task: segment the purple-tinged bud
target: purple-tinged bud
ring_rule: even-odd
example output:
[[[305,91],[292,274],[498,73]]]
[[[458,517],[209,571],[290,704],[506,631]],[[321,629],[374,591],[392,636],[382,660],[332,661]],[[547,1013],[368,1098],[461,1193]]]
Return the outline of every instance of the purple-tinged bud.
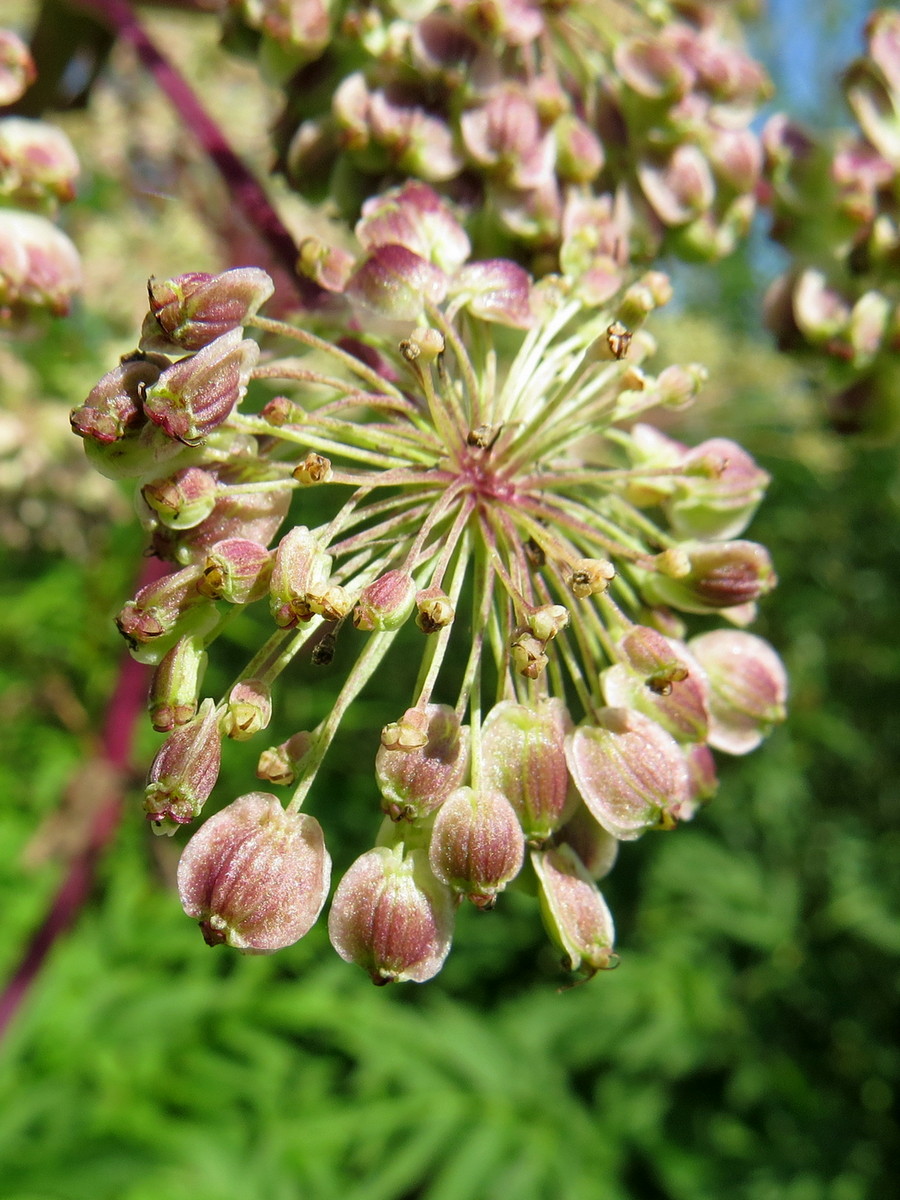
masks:
[[[578,727],[567,740],[566,749],[570,773],[585,804],[601,825],[620,840],[633,840],[649,828],[672,829],[689,800],[689,776],[683,754],[676,740],[651,719],[631,709],[603,708],[596,713],[596,723]]]
[[[351,254],[342,249],[331,246],[316,237],[307,237],[300,243],[297,268],[300,273],[318,284],[328,292],[342,293],[353,271],[355,260]]]
[[[319,614],[327,621],[338,621],[349,614],[353,606],[352,599],[349,592],[342,585],[328,584],[321,588],[308,590],[306,594],[306,601],[312,614]],[[325,661],[319,658],[320,663]]]
[[[673,48],[663,45],[661,41],[635,38],[620,43],[615,49],[614,58],[616,70],[626,85],[639,95],[649,100],[676,99],[689,93],[693,80],[693,72]]]
[[[441,806],[435,819],[429,847],[429,861],[435,876],[480,909],[492,908],[497,896],[521,870],[524,856],[524,837],[514,809],[505,796],[496,790],[461,787],[450,794]]]
[[[829,286],[823,273],[815,270],[804,270],[795,281],[792,294],[793,317],[799,329],[807,339],[815,344],[826,343],[846,334],[850,318],[850,309],[837,290]]]
[[[452,622],[455,616],[455,610],[449,597],[440,587],[432,586],[417,593],[415,599],[417,611],[416,624],[424,633],[429,634],[435,633]]]
[[[527,272],[517,264],[508,259],[494,259],[474,262],[462,267],[453,278],[451,288],[454,304],[463,306],[479,319],[517,328],[528,328],[533,320],[531,305],[531,279]]]
[[[415,321],[424,314],[426,301],[438,305],[447,295],[448,278],[442,270],[405,247],[394,244],[378,246],[356,270],[347,283],[345,294],[368,310],[396,320]]]
[[[13,104],[20,98],[34,81],[37,74],[34,62],[26,44],[10,29],[0,29],[0,108]]]
[[[156,381],[164,368],[170,365],[168,359],[158,355],[147,355],[137,352],[123,358],[118,366],[103,376],[91,391],[82,405],[72,410],[70,420],[73,432],[82,437],[91,439],[101,444],[109,444],[124,437],[127,432],[144,424],[142,401],[145,388]]]
[[[207,552],[219,542],[236,537],[267,546],[276,534],[286,515],[290,504],[291,494],[287,488],[273,488],[266,491],[230,494],[226,491],[219,496],[210,515],[195,526],[183,531],[155,530],[152,550],[158,557],[184,564],[193,563],[204,564]],[[229,482],[221,471],[218,482],[223,485]],[[156,430],[168,445],[173,445],[160,430]]]
[[[552,136],[542,130],[534,102],[522,85],[510,82],[498,85],[489,96],[486,102],[463,112],[459,121],[460,134],[467,154],[477,166],[495,171],[503,182],[516,189],[535,189],[545,183],[553,173],[555,148]]]
[[[195,716],[201,680],[206,667],[207,657],[201,638],[186,636],[178,641],[161,660],[154,672],[149,695],[149,710],[153,727],[156,731],[168,733],[176,726],[185,724]]]
[[[62,130],[43,121],[22,117],[7,116],[0,118],[0,193],[6,203],[24,207],[43,204],[48,200],[67,202],[74,198],[76,180],[80,170],[78,159],[70,140]]]
[[[241,605],[250,603],[263,597],[268,592],[274,554],[258,543],[244,538],[230,538],[216,543],[208,552],[197,587],[201,594],[212,600],[223,599],[229,603]]]
[[[618,644],[622,660],[603,672],[601,678],[604,697],[609,706],[635,709],[657,722],[679,742],[700,742],[706,740],[709,724],[708,687],[704,672],[684,646],[674,644],[649,626],[634,626]]]
[[[579,559],[572,564],[568,580],[568,585],[575,596],[582,598],[606,592],[616,573],[613,564],[607,560],[597,559]]]
[[[750,193],[756,188],[762,171],[763,157],[761,144],[755,134],[748,129],[736,130],[715,130],[707,148],[710,163],[717,177],[738,193]]]
[[[481,769],[485,788],[501,792],[513,806],[526,838],[533,843],[544,842],[562,823],[571,807],[564,740],[572,727],[563,700],[553,698],[540,701],[533,707],[502,700],[490,710],[482,726]]]
[[[143,405],[146,415],[163,428],[167,435],[187,445],[197,445],[228,418],[245,393],[251,372],[260,352],[257,343],[251,340],[242,340],[242,330],[234,329],[206,345],[195,354],[180,360],[164,371],[156,382],[146,389]]]
[[[677,577],[667,576],[665,564],[660,563],[660,571],[644,578],[642,592],[648,603],[669,605],[682,611],[699,613],[736,608],[756,601],[773,589],[777,580],[768,552],[762,545],[748,541],[737,540],[720,542],[685,542],[678,548],[688,567],[686,573],[677,572]]]
[[[257,777],[275,785],[288,786],[294,782],[299,768],[304,758],[313,745],[312,735],[307,731],[300,731],[278,746],[270,747],[261,753],[257,767]]]
[[[645,196],[661,221],[668,226],[683,225],[709,208],[715,197],[715,183],[708,161],[697,146],[688,144],[678,145],[669,157],[660,161],[646,160],[637,165],[637,175]]]
[[[400,245],[449,274],[461,267],[468,257],[471,249],[469,238],[446,202],[424,183],[413,181],[368,200],[362,206],[362,215],[355,228],[357,239],[366,250],[372,251],[381,246]]]
[[[409,337],[400,341],[398,347],[401,355],[409,363],[417,362],[424,365],[434,363],[445,350],[445,339],[437,330],[427,327],[418,327],[410,333]]]
[[[594,179],[603,168],[605,158],[602,145],[592,131],[581,119],[570,113],[565,113],[552,125],[556,148],[556,169],[559,176],[569,182],[587,183]]]
[[[565,844],[557,848],[532,852],[532,861],[539,884],[539,896],[542,918],[550,938],[565,954],[564,966],[573,971],[582,970],[589,979],[599,971],[614,967],[618,962],[613,950],[615,932],[611,913],[596,885],[572,848]]]
[[[189,823],[199,815],[217,780],[221,761],[221,736],[215,704],[212,699],[206,699],[192,720],[174,729],[159,749],[150,768],[143,807],[155,833],[172,835],[180,825]]]
[[[611,870],[617,859],[620,842],[599,824],[584,804],[579,803],[571,817],[559,831],[557,837],[558,842],[570,846],[574,851],[592,879],[598,880],[606,876]]]
[[[49,220],[38,214],[9,209],[0,209],[0,314],[13,314],[33,308],[44,308],[61,317],[69,312],[72,298],[82,288],[82,270],[79,255],[71,240]]]
[[[397,88],[373,91],[369,99],[368,109],[369,129],[373,142],[385,149],[395,172],[431,182],[440,182],[451,179],[458,174],[461,164],[455,148],[453,131],[443,117],[432,114],[420,105],[409,103],[408,94]]]
[[[714,758],[707,744],[695,744],[683,747],[690,777],[690,792],[695,808],[707,803],[715,796],[719,783]]]
[[[141,489],[141,494],[160,522],[170,529],[188,529],[198,525],[212,514],[217,500],[217,479],[211,472],[198,467],[188,467],[177,472],[170,477],[150,482]]]
[[[277,548],[270,583],[270,609],[276,624],[283,628],[293,627],[297,622],[310,620],[314,612],[308,598],[310,592],[321,593],[326,589],[330,574],[332,558],[323,549],[317,536],[304,526],[295,526],[281,540]]]
[[[673,495],[664,507],[674,532],[683,537],[726,539],[738,536],[748,525],[762,499],[770,478],[737,443],[723,438],[715,438],[705,441],[683,455],[680,465],[688,478],[677,478]]]
[[[376,631],[393,631],[399,628],[410,616],[415,606],[416,584],[413,578],[407,571],[396,569],[384,574],[363,589],[353,613],[353,623],[356,628],[367,632]]]
[[[393,820],[415,820],[426,816],[440,806],[451,792],[460,786],[468,768],[469,729],[461,726],[455,711],[448,706],[431,704],[423,708],[407,710],[402,719],[385,727],[375,761],[375,774],[382,797],[381,808]]]
[[[132,648],[163,638],[174,630],[181,617],[193,607],[208,603],[196,588],[201,572],[197,566],[189,566],[145,586],[138,591],[133,599],[127,602],[115,620],[120,632]]]
[[[776,724],[785,719],[788,684],[785,669],[778,655],[766,641],[752,634],[735,630],[717,630],[692,639],[688,646],[709,677],[711,722],[708,741],[711,746],[730,754],[745,754],[755,749]]]
[[[327,925],[331,942],[340,957],[363,968],[376,985],[405,981],[424,982],[439,972],[450,950],[455,910],[452,892],[433,876],[424,850],[405,851],[402,844],[393,848],[375,847],[353,862],[336,889]]]
[[[239,680],[230,690],[220,724],[223,735],[235,741],[247,741],[267,726],[271,722],[272,710],[271,688],[266,683],[258,679]]]
[[[226,333],[239,331],[247,319],[253,316],[274,292],[274,284],[266,272],[256,267],[240,267],[215,275],[193,271],[167,280],[149,279],[148,286],[150,312],[142,334],[141,348],[169,350],[174,346],[190,352],[199,351]]]
[[[329,889],[331,865],[319,823],[307,814],[285,811],[276,796],[262,792],[252,792],[240,797],[207,820],[185,846],[179,863],[177,879],[180,899],[186,915],[198,920],[207,945],[227,944],[246,953],[270,953],[294,944],[313,927],[324,905]]]
[[[677,411],[690,405],[707,379],[708,373],[705,367],[700,364],[690,364],[686,365],[674,364],[662,370],[656,380],[655,390],[657,402],[661,405]]]

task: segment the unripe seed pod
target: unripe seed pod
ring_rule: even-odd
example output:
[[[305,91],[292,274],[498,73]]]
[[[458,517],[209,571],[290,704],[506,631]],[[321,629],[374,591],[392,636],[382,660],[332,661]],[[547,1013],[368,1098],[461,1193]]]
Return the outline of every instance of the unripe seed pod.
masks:
[[[278,746],[267,748],[260,756],[257,768],[257,777],[273,784],[288,786],[294,782],[298,768],[312,745],[312,735],[306,731],[300,731]]]
[[[446,705],[428,705],[423,709],[409,709],[401,721],[385,728],[375,762],[376,779],[382,796],[381,807],[394,821],[419,819],[434,811],[463,780],[468,766],[469,729],[461,726],[455,711]]]
[[[186,636],[178,641],[161,660],[154,672],[149,695],[149,710],[154,730],[161,732],[169,732],[176,726],[185,724],[193,718],[196,712],[199,689],[207,659],[202,639]]]
[[[539,881],[539,896],[543,920],[551,939],[564,951],[568,968],[573,971],[582,970],[590,977],[598,971],[615,967],[617,960],[612,950],[614,942],[614,927],[611,914],[601,894],[572,847],[565,844],[554,849],[532,852],[532,862]]]
[[[497,895],[520,872],[524,855],[524,838],[514,808],[499,791],[461,787],[452,792],[442,804],[436,816],[429,848],[429,861],[436,877],[467,898],[478,908],[492,908]]]
[[[158,379],[163,369],[171,364],[160,355],[146,355],[139,352],[121,359],[120,365],[104,375],[91,391],[83,404],[72,410],[70,417],[71,428],[78,435],[104,445],[120,440],[130,430],[135,429],[145,423],[142,407],[143,390]]]
[[[356,628],[365,631],[392,631],[397,629],[407,620],[415,606],[416,584],[411,575],[404,570],[394,569],[379,577],[362,590],[353,614],[353,623]]]
[[[274,284],[265,271],[255,267],[240,267],[215,275],[198,272],[187,273],[167,280],[149,279],[148,284],[150,311],[143,330],[142,347],[163,349],[174,344],[186,351],[198,351],[226,333],[238,330],[274,292]]]
[[[208,552],[197,587],[201,594],[211,599],[222,599],[232,604],[242,605],[250,603],[267,594],[271,574],[274,554],[258,543],[242,538],[230,538],[216,543]]]
[[[217,496],[217,482],[215,476],[208,471],[198,467],[188,467],[177,472],[167,479],[160,479],[144,485],[141,491],[144,499],[161,523],[172,529],[186,529],[195,527],[210,516],[215,508]]]
[[[563,700],[547,699],[532,707],[504,700],[493,707],[485,719],[482,731],[482,777],[485,787],[501,792],[513,806],[526,837],[535,844],[545,841],[563,821],[571,806],[569,799],[569,779],[565,751],[565,737],[572,727]]]
[[[144,809],[156,833],[173,834],[179,826],[190,822],[199,814],[218,778],[221,758],[221,737],[215,705],[210,698],[203,702],[196,717],[186,724],[179,726],[170,734],[157,753],[149,771],[144,803]]]
[[[710,719],[709,745],[731,754],[745,754],[757,747],[773,726],[785,719],[788,684],[784,666],[773,648],[763,639],[743,631],[722,629],[705,634],[691,640],[689,647],[707,673],[710,685]]]
[[[242,796],[205,822],[185,846],[178,868],[178,890],[185,913],[198,921],[208,945],[225,943],[249,954],[271,953],[297,942],[315,923],[328,895],[331,865],[319,823],[307,814],[285,811],[276,797],[259,791]]]
[[[241,680],[231,688],[221,720],[222,733],[233,740],[240,741],[248,740],[271,723],[272,710],[271,689],[266,683],[257,679]]]

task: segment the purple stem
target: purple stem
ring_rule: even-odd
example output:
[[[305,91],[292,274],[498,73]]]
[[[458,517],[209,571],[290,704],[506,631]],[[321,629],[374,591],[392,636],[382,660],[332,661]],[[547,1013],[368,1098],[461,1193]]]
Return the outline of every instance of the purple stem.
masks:
[[[113,787],[94,815],[86,845],[74,856],[42,922],[33,936],[12,976],[0,995],[0,1038],[17,1013],[56,940],[71,926],[90,894],[98,858],[118,827],[122,809],[122,786]],[[149,669],[126,654],[122,658],[116,684],[107,707],[98,753],[123,780],[128,767],[138,719],[145,710],[149,680]],[[166,565],[149,559],[138,582],[139,588],[165,574]]]
[[[141,61],[221,174],[236,207],[284,268],[304,304],[311,307],[322,296],[322,289],[297,273],[298,249],[291,234],[283,223],[260,183],[233,151],[219,127],[207,112],[187,82],[157,47],[137,20],[126,0],[68,0],[72,4],[91,13],[112,30],[120,40],[131,43]]]

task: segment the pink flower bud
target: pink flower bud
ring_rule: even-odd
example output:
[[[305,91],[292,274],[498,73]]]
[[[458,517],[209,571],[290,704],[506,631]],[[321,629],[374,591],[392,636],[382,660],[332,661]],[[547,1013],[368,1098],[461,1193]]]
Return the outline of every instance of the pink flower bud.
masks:
[[[677,742],[654,721],[633,710],[621,708],[603,708],[596,715],[596,723],[579,726],[566,741],[568,765],[577,789],[591,813],[606,830],[621,840],[634,840],[648,828],[672,828],[689,799],[689,775],[683,755]]]
[[[201,594],[211,599],[222,599],[232,604],[246,605],[267,595],[272,568],[273,554],[264,546],[245,538],[230,538],[218,542],[210,548],[197,586]]]
[[[286,489],[271,489],[261,492],[229,494],[226,490],[219,495],[209,515],[198,524],[183,530],[156,529],[153,540],[153,551],[158,557],[184,564],[190,563],[205,564],[207,553],[217,544],[231,538],[240,538],[265,546],[269,545],[282,523],[290,505],[290,492]],[[218,475],[217,483],[225,485],[229,482],[225,468]],[[173,444],[158,430],[169,446]]]
[[[660,571],[645,578],[642,589],[645,599],[652,604],[670,605],[683,611],[700,613],[735,608],[756,601],[773,589],[777,580],[768,552],[763,546],[746,540],[718,542],[686,542],[679,548],[680,558],[687,570],[672,566],[674,559],[659,562]]]
[[[558,843],[570,846],[575,852],[591,878],[599,880],[610,872],[617,859],[620,841],[600,825],[583,803],[579,803],[571,817],[559,831],[557,837]]]
[[[9,209],[0,209],[0,314],[17,314],[32,308],[46,309],[56,316],[68,314],[72,298],[82,287],[82,273],[79,255],[71,240],[50,221],[41,215]]]
[[[201,574],[198,567],[192,566],[168,575],[140,589],[132,600],[127,602],[115,620],[120,632],[133,649],[142,643],[152,642],[172,633],[181,618],[193,607],[208,603],[196,587]]]
[[[312,745],[312,735],[306,731],[300,731],[280,745],[268,748],[260,756],[257,768],[257,777],[273,784],[288,786],[294,782],[299,767]]]
[[[657,722],[678,741],[697,742],[705,740],[709,726],[708,687],[704,671],[684,646],[672,642],[650,627],[636,625],[622,639],[618,646],[622,660],[605,671],[601,675],[604,698],[609,706],[635,708]]]
[[[392,631],[398,629],[410,616],[414,607],[417,588],[415,581],[407,571],[396,569],[385,573],[363,589],[353,614],[353,623],[356,628],[365,631]]]
[[[459,124],[461,137],[469,158],[478,166],[494,171],[503,182],[517,189],[536,189],[552,177],[555,151],[552,137],[542,130],[534,102],[525,89],[517,83],[506,83],[497,86],[482,105],[468,109],[462,113]]]
[[[440,269],[402,245],[379,245],[356,270],[347,283],[344,293],[368,310],[393,319],[414,321],[424,314],[426,300],[438,305],[447,294],[447,277]]]
[[[147,416],[163,428],[168,436],[188,445],[197,445],[228,418],[246,391],[250,373],[258,358],[258,345],[252,340],[242,340],[242,330],[234,329],[206,345],[195,354],[180,360],[164,371],[156,382],[146,389],[143,407]]]
[[[547,839],[564,820],[569,809],[569,780],[565,751],[565,738],[571,727],[571,722],[562,699],[546,699],[531,707],[504,700],[493,707],[485,719],[482,731],[482,775],[485,788],[501,792],[511,804],[529,841],[540,843]]]
[[[461,164],[456,152],[453,132],[445,119],[428,111],[420,104],[410,102],[409,94],[399,86],[372,91],[368,105],[368,128],[373,142],[385,150],[389,166],[398,174],[410,176],[430,182],[439,182],[451,179],[458,174]]]
[[[10,29],[0,29],[0,108],[15,103],[24,93],[36,77],[36,69],[30,52],[24,42]]]
[[[142,399],[145,388],[156,381],[164,368],[170,365],[168,359],[158,355],[147,355],[137,352],[122,359],[119,366],[104,375],[91,391],[83,404],[71,411],[70,421],[73,432],[82,437],[92,439],[101,444],[109,444],[124,437],[129,430],[138,428],[145,423],[142,407]]]
[[[245,794],[206,821],[185,846],[178,867],[178,890],[185,913],[199,922],[207,945],[227,944],[247,953],[270,953],[294,944],[313,927],[324,905],[329,889],[331,865],[319,823],[310,815],[285,811],[276,796],[261,791]]]
[[[733,538],[742,533],[754,515],[769,482],[769,475],[735,442],[722,438],[713,438],[705,441],[683,455],[681,463],[687,477],[677,480],[672,496],[664,508],[675,532],[681,536],[700,538]]]
[[[142,348],[167,350],[177,346],[186,351],[198,351],[226,333],[239,330],[247,319],[255,314],[274,292],[274,284],[265,271],[254,267],[240,267],[215,275],[193,272],[165,280],[149,279],[148,286],[150,312],[142,337]]]
[[[713,755],[708,746],[704,744],[695,744],[684,748],[690,779],[690,787],[691,799],[696,807],[708,803],[718,791],[718,779]]]
[[[693,73],[674,48],[666,46],[659,40],[633,38],[621,42],[616,48],[614,56],[615,67],[625,84],[640,96],[650,100],[673,99],[683,96],[689,91],[693,80]]]
[[[559,118],[552,127],[556,146],[556,170],[560,177],[573,183],[587,183],[594,179],[603,168],[605,158],[602,145],[592,131],[581,119],[570,113],[566,113]]]
[[[423,850],[404,851],[402,844],[394,848],[376,847],[355,860],[336,889],[327,925],[331,943],[341,957],[362,967],[377,985],[405,981],[424,982],[438,973],[450,949],[455,907],[451,891],[434,877]]]
[[[421,709],[408,710],[402,721],[384,731],[375,764],[376,777],[382,796],[382,809],[394,820],[415,820],[426,816],[440,806],[451,792],[460,786],[468,766],[469,732],[467,727],[462,727],[454,710],[446,705],[428,705]]]
[[[461,299],[465,308],[478,318],[516,328],[527,328],[532,322],[530,275],[517,264],[505,258],[473,262],[464,266],[456,273],[451,286],[451,293],[458,303]]]
[[[532,851],[532,862],[539,881],[539,896],[543,921],[552,941],[566,954],[565,964],[571,971],[582,970],[590,977],[599,971],[615,966],[617,961],[612,951],[614,940],[614,927],[611,914],[601,894],[571,846],[563,845],[557,848],[544,851]]]
[[[303,275],[317,283],[327,291],[339,293],[343,291],[352,273],[355,262],[353,256],[346,251],[328,245],[317,237],[307,237],[300,243],[298,263],[298,269]]]
[[[683,144],[676,147],[668,158],[638,162],[637,173],[641,187],[650,204],[663,223],[668,226],[681,226],[710,207],[715,197],[715,184],[708,161],[696,145]]]
[[[309,601],[309,593],[322,593],[327,586],[331,568],[331,557],[325,553],[317,536],[304,526],[295,526],[281,540],[277,548],[270,581],[270,610],[277,625],[284,628],[293,627],[297,622],[311,619],[313,611]]]
[[[365,249],[371,251],[381,246],[400,245],[449,274],[462,266],[468,258],[471,248],[469,238],[445,201],[427,185],[412,180],[402,186],[367,200],[363,205],[361,218],[355,228],[357,238]]]
[[[217,482],[215,476],[208,471],[198,467],[188,467],[177,472],[170,477],[154,481],[145,485],[141,490],[144,500],[164,525],[174,529],[185,529],[194,527],[211,515],[217,499]]]
[[[206,666],[207,656],[201,639],[186,635],[178,641],[161,660],[154,672],[149,695],[149,710],[154,730],[161,732],[169,732],[176,726],[186,724],[196,714],[200,683]]]
[[[429,850],[429,861],[436,877],[480,908],[492,908],[498,894],[521,870],[524,854],[524,838],[515,811],[507,799],[497,790],[462,787],[452,792],[440,807],[433,827]]]
[[[757,636],[741,631],[723,629],[704,634],[691,640],[689,647],[709,677],[711,715],[709,745],[731,754],[745,754],[757,747],[773,726],[785,719],[788,686],[786,673],[781,660],[769,644]]]
[[[0,190],[6,202],[24,207],[44,205],[49,201],[70,202],[75,196],[75,182],[79,173],[79,162],[69,138],[57,127],[40,120],[21,117],[0,117]]]
[[[248,679],[240,681],[230,689],[220,724],[223,735],[235,741],[248,740],[270,724],[272,713],[271,689],[268,684],[258,679]]]
[[[218,778],[221,759],[221,737],[215,705],[210,698],[202,703],[196,718],[179,726],[169,735],[157,753],[150,768],[144,802],[145,812],[156,833],[173,834],[179,826],[190,822],[200,813]]]

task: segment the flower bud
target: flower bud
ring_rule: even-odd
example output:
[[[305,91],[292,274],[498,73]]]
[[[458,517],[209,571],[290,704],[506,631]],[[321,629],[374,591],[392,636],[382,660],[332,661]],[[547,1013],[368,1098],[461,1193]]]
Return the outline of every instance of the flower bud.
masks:
[[[376,755],[375,772],[382,798],[381,807],[393,820],[415,820],[426,816],[440,806],[451,792],[460,786],[467,770],[469,745],[468,728],[462,727],[454,710],[446,705],[428,705],[421,709],[409,709],[400,722],[386,727],[382,734],[382,743]]]
[[[622,708],[603,708],[596,713],[596,723],[579,726],[567,739],[566,752],[570,772],[581,797],[596,820],[616,838],[632,841],[648,828],[672,828],[689,799],[689,775],[683,755],[676,741],[654,721],[633,710]]]
[[[183,530],[156,528],[153,539],[153,552],[159,557],[182,564],[205,564],[207,553],[217,544],[231,538],[239,538],[264,546],[268,546],[282,523],[290,505],[290,492],[286,489],[275,488],[251,493],[230,493],[226,490],[220,492],[209,515],[197,524]],[[225,467],[217,470],[218,483],[227,487],[229,470]],[[155,430],[168,446],[176,445],[154,426]]]
[[[394,569],[379,577],[363,589],[353,613],[353,623],[356,628],[368,632],[376,630],[383,631],[392,631],[397,629],[407,620],[415,606],[416,586],[414,579],[406,570]]]
[[[440,807],[433,827],[429,850],[429,861],[436,877],[481,909],[493,907],[497,895],[521,870],[524,854],[524,838],[515,811],[507,799],[498,790],[461,787],[451,793]]]
[[[526,328],[532,323],[531,296],[531,279],[522,267],[508,259],[480,260],[463,266],[453,278],[451,290],[454,298],[461,298],[465,308],[476,318],[516,328]]]
[[[169,528],[178,530],[192,528],[198,525],[212,514],[217,500],[217,480],[211,472],[198,467],[188,467],[177,472],[170,477],[149,482],[141,490],[141,494],[160,522]]]
[[[603,168],[605,158],[602,145],[592,131],[581,119],[570,113],[566,113],[559,118],[552,127],[556,146],[556,171],[561,178],[574,183],[587,183],[596,177]]]
[[[173,834],[179,826],[190,822],[200,813],[218,778],[221,759],[221,737],[215,705],[211,698],[202,703],[196,718],[173,730],[158,751],[150,768],[143,807],[156,833]]]
[[[424,315],[426,300],[438,305],[447,295],[447,277],[440,269],[403,246],[391,244],[377,247],[354,272],[347,284],[345,294],[368,310],[396,320],[415,321]]]
[[[339,293],[343,291],[352,273],[355,261],[352,255],[342,249],[330,246],[319,238],[310,236],[303,239],[300,244],[297,268],[300,273],[313,281],[327,291]]]
[[[142,337],[142,348],[165,349],[175,345],[189,352],[198,351],[226,333],[240,330],[246,320],[255,314],[274,292],[274,284],[265,271],[255,267],[238,267],[217,275],[193,272],[165,280],[149,279],[148,284],[150,311]]]
[[[563,821],[568,810],[569,782],[565,751],[565,737],[572,727],[563,700],[553,698],[540,701],[532,707],[502,700],[492,708],[485,719],[482,731],[482,776],[485,788],[501,792],[512,805],[527,839],[535,844],[545,841]]]
[[[187,915],[199,921],[205,940],[210,946],[225,943],[247,953],[270,953],[295,943],[313,927],[324,905],[329,889],[331,865],[319,823],[307,814],[285,811],[276,796],[261,791],[245,794],[206,821],[185,846],[179,863],[177,878],[180,900]]]
[[[704,612],[733,608],[753,602],[765,595],[776,585],[777,579],[767,550],[761,545],[747,541],[736,540],[715,543],[693,542],[685,543],[678,549],[688,557],[689,570],[682,578],[672,578],[660,573],[645,577],[642,587],[643,596],[651,604],[666,604],[686,612]]]
[[[49,220],[41,215],[9,209],[0,209],[0,314],[14,314],[33,308],[46,309],[58,317],[69,313],[72,298],[82,287],[81,263],[77,250],[68,237]]]
[[[614,927],[611,914],[601,894],[571,846],[563,845],[554,849],[532,852],[532,862],[539,881],[539,897],[543,921],[552,941],[566,954],[565,965],[572,971],[583,970],[588,977],[616,965],[616,958],[612,951],[614,940]]]
[[[743,631],[723,629],[704,634],[691,640],[689,647],[709,677],[711,721],[708,741],[710,745],[729,754],[745,754],[756,748],[774,725],[785,719],[788,686],[786,673],[780,658],[765,640]]]
[[[657,215],[665,226],[682,226],[710,207],[715,197],[715,183],[708,161],[697,146],[683,143],[677,146],[668,158],[645,159],[637,163],[637,175],[644,194]]]
[[[0,29],[0,108],[8,106],[16,102],[36,79],[36,69],[31,55],[25,43],[10,29]]]
[[[169,365],[169,360],[159,355],[147,355],[137,352],[123,358],[119,365],[100,379],[81,406],[71,410],[70,421],[73,432],[84,438],[89,438],[101,444],[109,444],[124,437],[129,430],[137,428],[145,422],[142,407],[144,389],[158,379],[163,369]]]
[[[366,251],[388,245],[400,245],[448,273],[456,272],[468,259],[471,249],[470,240],[446,201],[427,185],[417,181],[410,181],[403,185],[368,199],[362,206],[362,215],[355,228],[357,238]]]
[[[707,803],[713,798],[718,789],[718,779],[713,755],[706,743],[683,747],[690,777],[690,796],[695,808]]]
[[[153,728],[160,732],[170,732],[174,727],[185,724],[193,718],[196,713],[200,684],[208,660],[201,638],[186,636],[180,639],[162,659],[155,669],[149,693],[149,710]]]
[[[216,428],[226,421],[245,393],[251,371],[258,357],[258,345],[252,340],[242,340],[240,329],[234,329],[206,345],[195,354],[180,360],[162,372],[158,380],[146,389],[143,405],[146,415],[163,428],[168,436],[187,445],[198,445]]]
[[[213,600],[222,599],[229,603],[241,605],[250,603],[267,594],[272,570],[273,554],[259,543],[243,538],[229,538],[216,543],[208,552],[197,587],[201,594]]]
[[[300,731],[280,745],[269,748],[261,753],[257,767],[257,777],[273,784],[288,786],[294,782],[298,770],[302,761],[312,745],[312,735],[306,731]]]
[[[184,614],[197,605],[207,602],[197,589],[197,583],[200,576],[200,569],[192,566],[166,576],[140,589],[132,600],[127,602],[116,619],[117,627],[131,647],[135,648],[142,643],[152,642],[171,633]]]
[[[350,594],[344,587],[334,584],[327,584],[323,587],[309,589],[306,594],[306,602],[311,612],[320,615],[327,621],[339,621],[351,611],[352,601]]]
[[[423,850],[404,851],[402,844],[393,848],[377,847],[364,854],[353,863],[336,889],[327,925],[331,943],[341,957],[362,967],[378,985],[409,980],[422,983],[438,973],[450,949],[454,919],[454,904],[451,891],[434,877]]]
[[[636,709],[656,721],[674,737],[681,742],[698,742],[706,739],[709,724],[708,687],[704,672],[685,647],[674,644],[655,630],[646,626],[634,626],[622,639],[618,647],[622,659],[601,674],[604,697],[608,705]]]
[[[283,628],[293,627],[297,622],[310,620],[314,613],[309,600],[310,591],[320,595],[325,591],[330,573],[332,559],[323,549],[317,536],[304,526],[295,526],[280,541],[276,551],[269,587],[271,612],[276,624]]]
[[[455,611],[449,597],[443,590],[437,587],[431,587],[420,591],[416,594],[415,602],[418,613],[416,620],[417,625],[425,634],[431,634],[448,625],[452,622],[455,616]]]
[[[248,740],[270,723],[272,711],[271,688],[260,679],[249,679],[240,681],[234,685],[229,693],[220,724],[223,735],[233,740],[240,741]]]
[[[6,203],[26,208],[44,204],[49,200],[66,203],[74,198],[76,180],[80,170],[78,159],[70,140],[62,130],[41,120],[22,117],[5,116],[0,119],[0,191]]]
[[[565,606],[548,604],[535,608],[529,615],[528,623],[531,634],[540,641],[545,643],[555,638],[569,623],[569,611]]]

